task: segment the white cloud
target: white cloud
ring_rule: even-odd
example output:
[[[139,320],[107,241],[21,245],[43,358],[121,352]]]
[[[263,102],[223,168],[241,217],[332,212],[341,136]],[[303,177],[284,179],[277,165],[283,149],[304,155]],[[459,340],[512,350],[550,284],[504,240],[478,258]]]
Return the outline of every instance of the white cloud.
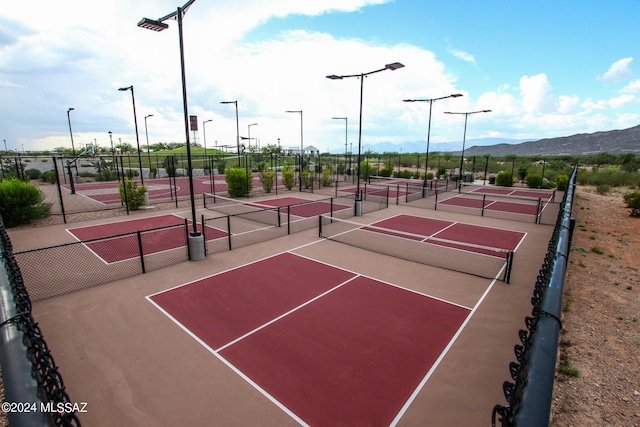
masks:
[[[640,92],[640,79],[631,82],[621,90],[621,92],[626,93],[636,93]]]
[[[579,105],[581,99],[577,96],[562,95],[558,97],[556,102],[557,108],[558,113],[563,114],[568,114],[573,112],[575,108]]]
[[[554,111],[553,99],[550,93],[551,87],[546,74],[542,73],[534,76],[523,76],[520,80],[520,89],[522,97],[522,104],[525,110],[530,113],[548,113]]]
[[[629,68],[630,63],[633,61],[633,57],[628,57],[619,60],[613,63],[607,71],[602,75],[597,77],[597,79],[605,81],[609,81],[624,80],[631,78],[632,72]]]
[[[464,61],[468,62],[475,63],[475,57],[471,54],[468,53],[464,51],[451,48],[449,51],[453,56]]]

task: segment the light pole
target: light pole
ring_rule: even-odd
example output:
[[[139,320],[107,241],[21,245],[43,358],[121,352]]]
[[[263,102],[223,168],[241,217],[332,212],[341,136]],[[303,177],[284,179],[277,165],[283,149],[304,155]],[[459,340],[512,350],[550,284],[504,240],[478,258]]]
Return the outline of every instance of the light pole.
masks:
[[[135,104],[134,89],[133,85],[126,87],[122,87],[117,90],[122,91],[126,91],[130,90],[132,95],[133,112],[134,118],[134,123],[136,138],[137,147],[139,164],[139,169],[141,180],[141,185],[144,185],[143,174],[142,169],[140,149],[139,138],[137,123],[137,118]]]
[[[427,137],[426,151],[425,172],[425,177],[423,185],[423,197],[426,197],[426,189],[428,185],[428,180],[427,176],[428,172],[429,148],[430,140],[430,133],[433,102],[444,99],[450,98],[454,98],[464,96],[461,94],[453,94],[446,96],[437,98],[429,99],[406,99],[402,102],[429,102],[428,132]]]
[[[253,123],[248,125],[248,140],[249,148],[251,145],[251,141],[250,130],[252,126],[258,125],[258,123]],[[257,144],[256,145],[257,147]]]
[[[477,110],[479,111],[465,112],[445,112],[445,114],[452,114],[463,115],[465,116],[465,120],[463,138],[463,142],[461,156],[458,184],[459,192],[462,186],[464,153],[466,138],[467,120],[469,115],[473,114],[482,113],[487,113],[492,111],[490,110]]]
[[[348,118],[346,117],[333,117],[330,119],[339,120],[345,120],[345,162],[346,165],[347,152],[347,142],[348,122]],[[347,179],[346,168],[345,164],[345,169],[344,178],[346,182]]]
[[[75,110],[74,109],[73,107],[69,107],[67,111],[68,121],[70,133],[70,137],[71,141],[73,158],[75,158],[76,154],[74,144],[72,129],[70,119],[70,112]],[[76,170],[76,174],[78,174],[78,167],[76,162],[75,166]],[[6,143],[5,145],[5,152],[6,150]]]
[[[386,64],[384,68],[365,73],[349,75],[330,75],[325,77],[334,80],[340,80],[346,78],[360,78],[361,83],[360,88],[359,128],[358,143],[357,172],[357,187],[355,197],[355,203],[354,207],[356,216],[361,216],[362,196],[360,192],[360,173],[361,151],[362,118],[363,96],[363,85],[364,77],[376,73],[387,70],[394,70],[405,67],[404,65],[398,62],[393,62],[395,63]]]
[[[190,259],[195,260],[203,259],[205,257],[204,250],[204,238],[197,228],[193,183],[192,165],[189,134],[189,121],[186,86],[186,79],[184,59],[183,32],[182,19],[187,10],[195,0],[190,0],[181,7],[177,7],[177,11],[155,20],[144,18],[137,24],[139,27],[149,29],[155,31],[161,31],[168,28],[168,24],[162,22],[169,19],[177,19],[178,25],[181,72],[183,102],[184,120],[184,126],[186,142],[190,196],[193,230],[189,237],[189,253]]]
[[[300,115],[300,124],[301,140],[300,145],[301,143],[301,148],[300,155],[301,161],[300,172],[302,172],[304,164],[304,160],[303,157],[304,153],[303,142],[303,111],[301,110],[287,110],[286,113],[299,113]]]
[[[147,122],[147,118],[152,117],[153,117],[153,114],[151,114],[144,117],[145,125],[146,142],[147,146],[147,150],[149,167],[151,168],[150,151],[148,135]]]
[[[236,100],[232,101],[222,101],[219,103],[224,104],[235,104],[236,119],[237,141],[237,148],[238,164],[238,168],[240,165],[240,142],[239,129],[238,108],[238,102],[239,101]]]
[[[206,126],[205,128],[206,123],[211,122],[214,120],[211,119],[203,121],[203,132],[204,146],[204,150],[205,160],[206,158],[207,153],[206,138]]]

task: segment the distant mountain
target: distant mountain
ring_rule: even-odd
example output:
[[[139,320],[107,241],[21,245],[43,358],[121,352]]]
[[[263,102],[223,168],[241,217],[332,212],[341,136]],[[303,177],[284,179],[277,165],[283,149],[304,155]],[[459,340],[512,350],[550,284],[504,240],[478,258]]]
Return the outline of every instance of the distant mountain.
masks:
[[[503,156],[507,154],[523,155],[586,155],[606,152],[611,154],[628,153],[640,154],[640,125],[627,129],[598,132],[587,134],[578,134],[570,136],[544,139],[516,144],[500,144],[489,146],[472,146],[467,150],[465,150],[465,154],[474,155],[490,154],[492,156]]]
[[[466,141],[465,155],[480,155],[487,154],[497,157],[513,154],[520,156],[529,156],[586,155],[606,152],[611,154],[628,153],[640,154],[640,125],[626,129],[598,132],[587,134],[578,134],[570,136],[532,140],[517,140],[501,138],[492,138],[470,139]],[[363,153],[369,150],[376,153],[393,152],[397,153],[401,152],[408,153],[416,152],[421,153],[426,151],[426,140],[421,140],[399,144],[385,142],[376,144],[363,144],[362,151]],[[457,142],[439,143],[430,142],[429,152],[448,152],[459,155],[462,147],[462,141]],[[336,149],[332,153],[341,154],[344,150]],[[355,154],[358,148],[353,147]]]

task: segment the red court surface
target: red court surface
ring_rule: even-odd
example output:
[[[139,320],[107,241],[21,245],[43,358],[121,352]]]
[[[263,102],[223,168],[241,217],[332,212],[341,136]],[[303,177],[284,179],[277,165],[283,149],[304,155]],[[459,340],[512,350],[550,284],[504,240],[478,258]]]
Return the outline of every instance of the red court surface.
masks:
[[[155,305],[229,367],[300,424],[318,426],[357,425],[389,425],[399,420],[463,328],[472,311],[468,308],[286,252],[146,297]]]
[[[402,214],[371,224],[373,226],[410,233],[417,236],[424,236],[424,240],[434,244],[444,244],[436,240],[428,240],[433,237],[454,242],[458,242],[462,244],[459,248],[465,249],[464,244],[469,244],[511,251],[515,251],[525,237],[526,233],[498,228],[481,226],[457,222],[414,216],[406,214]],[[474,251],[479,248],[467,247],[467,250]]]
[[[85,244],[92,252],[106,263],[112,263],[134,258],[140,257],[140,246],[136,232],[141,231],[143,255],[149,255],[186,246],[185,219],[175,215],[162,215],[158,216],[91,226],[70,229],[66,230],[77,239]],[[226,232],[207,226],[206,236],[208,241],[227,236]],[[190,227],[191,221],[187,221]]]
[[[480,187],[470,191],[469,193],[484,194],[489,194],[502,195],[514,197],[520,197],[537,199],[540,198],[546,201],[553,199],[555,193],[551,191],[521,190],[510,188],[486,187]]]
[[[336,211],[353,208],[351,206],[343,205],[336,203],[332,205],[330,201],[322,200],[317,201],[292,197],[286,197],[282,198],[278,198],[265,200],[261,200],[257,206],[261,206],[263,205],[277,207],[283,207],[290,206],[290,211],[291,215],[307,218],[330,213],[332,208],[334,212]],[[282,213],[286,214],[287,213],[286,209],[281,211]]]
[[[534,204],[513,202],[493,200],[489,198],[484,199],[475,197],[466,197],[463,195],[459,195],[438,202],[438,206],[442,204],[469,208],[482,209],[484,203],[484,210],[490,210],[535,216],[539,213],[538,205]]]

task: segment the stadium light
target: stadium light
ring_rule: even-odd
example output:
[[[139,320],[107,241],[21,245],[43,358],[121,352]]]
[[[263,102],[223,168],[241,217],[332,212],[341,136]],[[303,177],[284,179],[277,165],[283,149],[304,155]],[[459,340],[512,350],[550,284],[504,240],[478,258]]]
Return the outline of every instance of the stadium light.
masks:
[[[341,80],[345,78],[360,78],[361,83],[360,87],[359,132],[358,139],[357,171],[357,187],[355,197],[355,202],[354,207],[356,216],[360,216],[362,208],[362,196],[360,192],[360,173],[361,151],[362,118],[363,96],[363,87],[364,77],[369,75],[387,70],[396,70],[404,67],[404,65],[398,62],[393,62],[395,63],[386,64],[384,68],[364,73],[348,75],[333,75],[325,76],[329,79],[334,80]]]
[[[467,120],[469,115],[473,114],[482,113],[487,113],[492,111],[490,110],[477,110],[479,111],[465,112],[445,112],[445,114],[460,115],[465,115],[465,120],[463,138],[463,142],[461,156],[458,184],[459,190],[461,192],[463,173],[463,168],[464,154],[466,138]]]
[[[430,142],[430,133],[433,102],[444,99],[451,98],[462,97],[462,94],[457,93],[437,98],[427,99],[406,99],[402,101],[411,103],[416,102],[429,102],[428,130],[427,139],[426,151],[425,172],[425,179],[423,185],[423,197],[426,197],[426,190],[428,183],[427,175],[428,173],[429,146]]]
[[[190,198],[193,230],[190,234],[189,239],[189,251],[190,259],[196,260],[205,258],[204,249],[204,238],[197,228],[197,223],[193,184],[193,176],[189,134],[189,119],[187,98],[184,54],[183,37],[183,29],[182,20],[188,9],[195,0],[188,0],[182,7],[178,7],[176,11],[162,17],[157,20],[152,20],[148,18],[144,18],[136,24],[142,28],[148,29],[154,31],[161,31],[169,27],[164,21],[171,19],[177,20],[178,28],[181,72],[183,103],[185,136],[186,140],[188,178],[189,182]]]

